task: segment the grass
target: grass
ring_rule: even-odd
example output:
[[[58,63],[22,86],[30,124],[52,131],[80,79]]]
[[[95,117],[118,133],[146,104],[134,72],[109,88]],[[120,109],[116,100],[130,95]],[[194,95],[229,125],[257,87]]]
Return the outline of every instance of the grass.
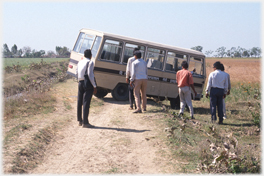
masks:
[[[259,84],[251,84],[253,83],[243,84],[238,83],[232,86],[231,93],[226,99],[226,105],[228,112],[228,118],[224,121],[224,125],[213,124],[210,122],[209,99],[203,98],[200,102],[193,101],[195,116],[196,120],[188,120],[189,111],[185,111],[183,119],[177,117],[179,111],[169,110],[164,116],[169,130],[167,130],[168,144],[170,146],[174,158],[181,158],[185,164],[180,164],[183,173],[260,173],[260,150],[261,152],[260,131],[259,129],[261,120],[260,111],[260,102],[261,96]],[[213,145],[218,146],[214,149],[211,149]],[[227,143],[230,147],[228,150],[226,147]],[[217,157],[217,160],[214,164],[213,162]],[[228,153],[224,153],[227,149]]]
[[[36,63],[40,63],[41,61],[41,59],[43,59],[43,62],[49,63],[56,62],[66,61],[70,59],[68,58],[7,58],[2,59],[4,60],[3,63],[3,67],[17,65],[19,64],[20,65],[24,68],[31,64],[32,62]]]

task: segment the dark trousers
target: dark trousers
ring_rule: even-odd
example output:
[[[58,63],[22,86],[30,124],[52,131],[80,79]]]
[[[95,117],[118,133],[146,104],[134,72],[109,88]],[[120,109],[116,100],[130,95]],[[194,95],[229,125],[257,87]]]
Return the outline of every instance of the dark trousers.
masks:
[[[222,122],[223,120],[223,103],[224,89],[216,88],[211,88],[210,93],[210,108],[212,121],[213,120],[215,121],[217,119],[216,116],[216,106],[217,108],[219,120],[219,122]]]
[[[135,109],[137,109],[135,101],[134,92],[134,88],[129,85],[131,84],[128,85],[129,95],[129,99],[130,107],[133,108],[133,104],[135,104]]]
[[[89,123],[88,119],[90,104],[93,93],[93,89],[84,90],[84,81],[80,81],[78,85],[78,94],[77,111],[77,119],[79,122],[83,122],[83,124],[87,124]],[[82,108],[83,110],[83,119],[82,116]]]

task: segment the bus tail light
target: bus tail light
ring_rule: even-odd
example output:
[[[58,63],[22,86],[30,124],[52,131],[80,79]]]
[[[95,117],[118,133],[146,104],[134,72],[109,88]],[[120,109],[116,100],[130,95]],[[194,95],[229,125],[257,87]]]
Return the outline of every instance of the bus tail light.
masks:
[[[69,68],[73,68],[73,66],[71,65],[69,65]]]

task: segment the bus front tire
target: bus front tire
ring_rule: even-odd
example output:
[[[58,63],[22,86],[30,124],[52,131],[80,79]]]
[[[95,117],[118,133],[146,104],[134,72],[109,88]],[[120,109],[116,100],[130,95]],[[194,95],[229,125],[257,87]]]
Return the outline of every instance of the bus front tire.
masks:
[[[104,98],[108,93],[109,92],[105,89],[98,87],[97,89],[97,93],[94,95],[98,98]]]
[[[129,94],[128,85],[126,84],[121,84],[123,83],[119,84],[113,89],[111,93],[114,99],[118,101],[124,101],[128,100],[129,96]]]

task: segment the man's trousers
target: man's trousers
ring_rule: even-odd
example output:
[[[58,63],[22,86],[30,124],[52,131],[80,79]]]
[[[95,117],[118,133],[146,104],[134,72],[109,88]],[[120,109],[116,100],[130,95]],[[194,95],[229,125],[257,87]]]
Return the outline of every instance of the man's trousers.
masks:
[[[77,111],[77,119],[79,122],[83,122],[83,124],[87,124],[89,123],[88,119],[90,104],[93,93],[93,89],[84,90],[84,81],[79,81],[78,88],[78,94]],[[82,116],[82,108],[83,110],[83,119]]]
[[[211,117],[213,121],[216,121],[217,120],[216,115],[216,106],[217,108],[219,120],[219,122],[222,122],[223,120],[223,103],[224,89],[216,88],[211,88],[210,93],[210,105]]]
[[[179,91],[180,103],[180,113],[183,113],[186,105],[186,103],[189,108],[190,112],[190,117],[192,117],[194,113],[193,110],[191,95],[191,88],[188,86],[184,86],[186,87],[179,87]]]
[[[134,90],[134,94],[137,108],[137,110],[141,110],[140,93],[141,92],[142,105],[143,109],[146,109],[147,99],[146,95],[147,85],[147,79],[137,79],[139,80],[135,80],[134,84],[135,84]]]

